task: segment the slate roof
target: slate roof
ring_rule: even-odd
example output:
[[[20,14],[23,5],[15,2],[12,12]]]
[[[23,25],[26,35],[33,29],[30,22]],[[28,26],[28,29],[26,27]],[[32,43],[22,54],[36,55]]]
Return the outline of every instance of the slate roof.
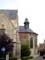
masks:
[[[34,32],[31,28],[25,29],[24,26],[19,26],[19,28],[18,32],[23,32],[21,33],[25,32],[32,33],[38,34]]]
[[[11,19],[13,19],[17,18],[17,10],[0,10],[0,13],[3,13]]]

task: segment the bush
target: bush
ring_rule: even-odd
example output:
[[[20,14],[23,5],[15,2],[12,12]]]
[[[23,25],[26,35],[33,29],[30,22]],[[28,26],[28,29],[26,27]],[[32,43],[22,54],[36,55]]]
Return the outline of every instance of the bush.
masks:
[[[22,57],[22,60],[24,60],[33,59],[33,56],[28,56],[26,57]]]
[[[22,57],[22,60],[28,60],[28,58],[26,57]]]
[[[33,59],[33,56],[29,56],[28,59]]]
[[[29,56],[31,53],[29,48],[28,45],[22,45],[21,48],[21,57]]]
[[[21,59],[23,60],[27,60],[29,58],[27,58],[31,53],[31,52],[28,45],[22,45],[21,48]]]

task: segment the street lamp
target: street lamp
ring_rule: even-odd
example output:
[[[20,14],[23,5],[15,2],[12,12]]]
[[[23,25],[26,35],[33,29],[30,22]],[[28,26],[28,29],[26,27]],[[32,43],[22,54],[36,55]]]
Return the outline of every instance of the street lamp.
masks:
[[[1,50],[3,53],[7,50],[6,49],[5,47],[2,47]]]
[[[2,47],[1,50],[3,53],[4,54],[6,50],[6,48],[4,47]],[[6,56],[6,60],[9,60],[9,52]]]
[[[6,49],[5,47],[1,47],[1,51],[3,55],[2,54],[3,59],[5,57],[5,53]]]

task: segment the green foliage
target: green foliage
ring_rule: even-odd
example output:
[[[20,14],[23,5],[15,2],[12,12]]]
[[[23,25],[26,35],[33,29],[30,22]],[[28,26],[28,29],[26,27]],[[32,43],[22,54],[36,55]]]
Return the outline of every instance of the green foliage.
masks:
[[[6,54],[0,53],[0,58],[5,58],[6,56]]]
[[[5,57],[7,53],[11,51],[12,52],[13,47],[12,40],[7,34],[3,33],[4,34],[0,35],[0,57]],[[4,52],[1,51],[1,47],[2,48],[5,47],[6,51]]]
[[[33,59],[33,56],[29,56],[28,59]]]
[[[17,57],[13,58],[15,57],[11,58],[13,57],[10,57],[9,60],[17,60]]]
[[[33,59],[33,56],[28,56],[26,57],[22,57],[22,60],[24,60]]]
[[[0,35],[1,36],[0,39],[0,50],[3,46],[4,47],[6,48],[6,52],[9,52],[12,48],[13,47],[12,40],[7,34],[3,33],[4,34]],[[1,53],[1,49],[0,51]]]
[[[22,57],[22,60],[27,60],[27,57]]]
[[[29,48],[28,45],[22,45],[21,48],[21,57],[29,56],[31,53]]]

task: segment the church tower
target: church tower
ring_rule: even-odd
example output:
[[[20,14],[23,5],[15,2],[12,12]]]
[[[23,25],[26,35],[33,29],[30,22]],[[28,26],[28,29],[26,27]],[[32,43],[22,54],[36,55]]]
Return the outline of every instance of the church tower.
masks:
[[[25,29],[28,29],[29,27],[29,23],[28,18],[26,18],[24,24]]]

